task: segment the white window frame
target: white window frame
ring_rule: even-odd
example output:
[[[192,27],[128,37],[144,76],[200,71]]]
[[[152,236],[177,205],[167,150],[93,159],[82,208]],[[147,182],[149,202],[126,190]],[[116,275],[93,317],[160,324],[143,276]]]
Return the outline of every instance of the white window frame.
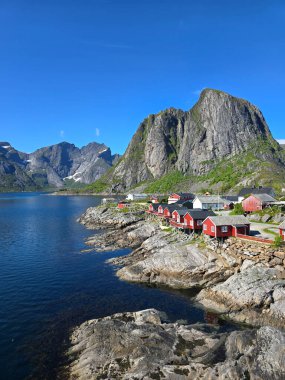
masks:
[[[223,233],[227,233],[228,231],[228,226],[221,226],[221,232]]]
[[[215,226],[211,226],[211,232],[215,232]]]
[[[205,223],[203,226],[203,230],[206,231],[207,229],[207,225]]]

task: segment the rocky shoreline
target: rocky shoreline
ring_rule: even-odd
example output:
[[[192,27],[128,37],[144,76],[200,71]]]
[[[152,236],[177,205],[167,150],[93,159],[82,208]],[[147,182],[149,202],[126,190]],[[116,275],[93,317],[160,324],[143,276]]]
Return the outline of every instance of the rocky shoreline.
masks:
[[[70,366],[71,379],[92,379],[107,378],[114,379],[149,379],[153,378],[184,379],[206,378],[211,379],[269,379],[280,379],[285,378],[284,328],[285,324],[285,249],[231,239],[219,245],[213,242],[199,238],[192,240],[184,235],[162,230],[158,222],[147,220],[143,210],[124,212],[111,207],[100,206],[95,208],[89,208],[78,221],[88,228],[97,230],[95,235],[90,237],[86,244],[97,251],[107,251],[129,247],[133,249],[131,254],[108,260],[112,264],[118,266],[117,276],[126,281],[163,285],[179,289],[200,288],[195,300],[198,304],[217,313],[220,317],[254,326],[245,332],[239,331],[222,335],[216,332],[209,335],[193,326],[181,326],[177,324],[164,324],[158,319],[159,314],[156,310],[133,313],[127,313],[87,322],[75,329],[71,338],[72,347],[69,355],[76,355]],[[184,348],[182,358],[175,357],[175,350],[181,339],[182,335]],[[156,338],[163,357],[151,350]],[[215,357],[216,352],[220,352],[220,346],[223,353],[222,358],[204,361],[205,357]],[[195,337],[201,335],[203,343],[197,348]],[[146,338],[139,337],[149,328],[154,331],[146,333]],[[106,348],[107,343],[115,347],[110,352]],[[135,338],[137,350],[130,343]],[[104,336],[104,348],[100,342],[100,337]],[[140,313],[146,317],[138,320]],[[149,315],[153,315],[154,320],[149,321]],[[138,335],[132,337],[134,330]]]
[[[87,245],[94,247],[98,250],[111,250],[129,247],[133,248],[132,254],[108,260],[113,264],[119,266],[117,274],[120,278],[126,281],[148,283],[154,285],[166,285],[170,287],[179,289],[202,288],[196,298],[196,302],[234,321],[246,323],[257,326],[269,324],[276,327],[285,327],[285,251],[284,247],[276,249],[272,247],[234,239],[229,239],[220,246],[211,241],[187,240],[184,235],[179,235],[161,230],[159,224],[145,220],[145,215],[143,211],[131,212],[120,212],[113,208],[98,207],[88,209],[82,216],[79,221],[88,228],[95,229],[101,229],[101,233],[95,235],[88,239]]]
[[[75,357],[70,366],[70,379],[134,379],[168,379],[172,380],[187,379],[283,379],[285,375],[284,363],[285,359],[284,349],[280,350],[285,345],[285,335],[280,330],[270,327],[263,327],[257,330],[235,331],[231,333],[220,333],[201,324],[189,325],[181,325],[177,323],[163,323],[159,312],[155,308],[132,313],[123,313],[99,319],[87,321],[73,331],[71,339],[72,346],[68,355]]]

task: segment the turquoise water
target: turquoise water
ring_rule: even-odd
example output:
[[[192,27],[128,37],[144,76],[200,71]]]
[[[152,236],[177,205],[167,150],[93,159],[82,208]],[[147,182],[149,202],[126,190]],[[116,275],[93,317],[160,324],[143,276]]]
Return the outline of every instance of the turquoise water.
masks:
[[[87,207],[97,205],[100,201],[100,197],[76,196],[52,196],[36,193],[0,194],[0,361],[0,379],[55,379],[58,368],[63,362],[63,353],[68,341],[68,330],[87,319],[105,316],[116,312],[133,311],[145,308],[154,307],[166,312],[170,320],[185,319],[191,323],[204,320],[205,316],[203,311],[194,307],[188,293],[147,287],[120,281],[115,275],[114,268],[104,262],[108,258],[128,253],[128,249],[104,253],[80,253],[85,248],[84,239],[93,234],[75,221]]]

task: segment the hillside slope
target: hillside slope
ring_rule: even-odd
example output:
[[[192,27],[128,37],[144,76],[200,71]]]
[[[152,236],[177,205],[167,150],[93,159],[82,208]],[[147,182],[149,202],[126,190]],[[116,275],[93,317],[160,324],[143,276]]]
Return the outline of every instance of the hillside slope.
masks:
[[[178,109],[171,108],[148,117],[142,122],[132,139],[125,153],[115,168],[102,177],[100,183],[112,191],[125,191],[142,183],[151,183],[159,181],[166,176],[175,176],[177,183],[187,182],[187,188],[200,182],[207,184],[212,181],[222,187],[225,180],[228,188],[235,186],[248,174],[248,182],[255,181],[263,182],[263,173],[277,173],[277,182],[285,179],[285,160],[284,151],[273,138],[264,118],[260,110],[248,101],[234,97],[224,92],[210,89],[205,89],[201,94],[199,99],[192,109],[186,112]],[[153,187],[149,190],[167,190]],[[266,182],[270,181],[266,174],[264,180]]]

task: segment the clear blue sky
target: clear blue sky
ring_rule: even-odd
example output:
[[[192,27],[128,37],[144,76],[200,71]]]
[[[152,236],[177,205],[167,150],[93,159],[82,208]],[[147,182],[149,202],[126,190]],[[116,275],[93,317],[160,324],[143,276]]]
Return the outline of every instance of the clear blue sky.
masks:
[[[201,89],[205,87],[217,88],[249,100],[261,109],[276,139],[285,139],[285,0],[242,0],[236,1],[220,0],[74,0],[0,0],[0,140],[7,140],[18,149],[29,152],[41,147],[65,140],[80,146],[92,141],[104,142],[115,152],[123,153],[131,137],[144,117],[171,106],[187,110],[194,104]]]

